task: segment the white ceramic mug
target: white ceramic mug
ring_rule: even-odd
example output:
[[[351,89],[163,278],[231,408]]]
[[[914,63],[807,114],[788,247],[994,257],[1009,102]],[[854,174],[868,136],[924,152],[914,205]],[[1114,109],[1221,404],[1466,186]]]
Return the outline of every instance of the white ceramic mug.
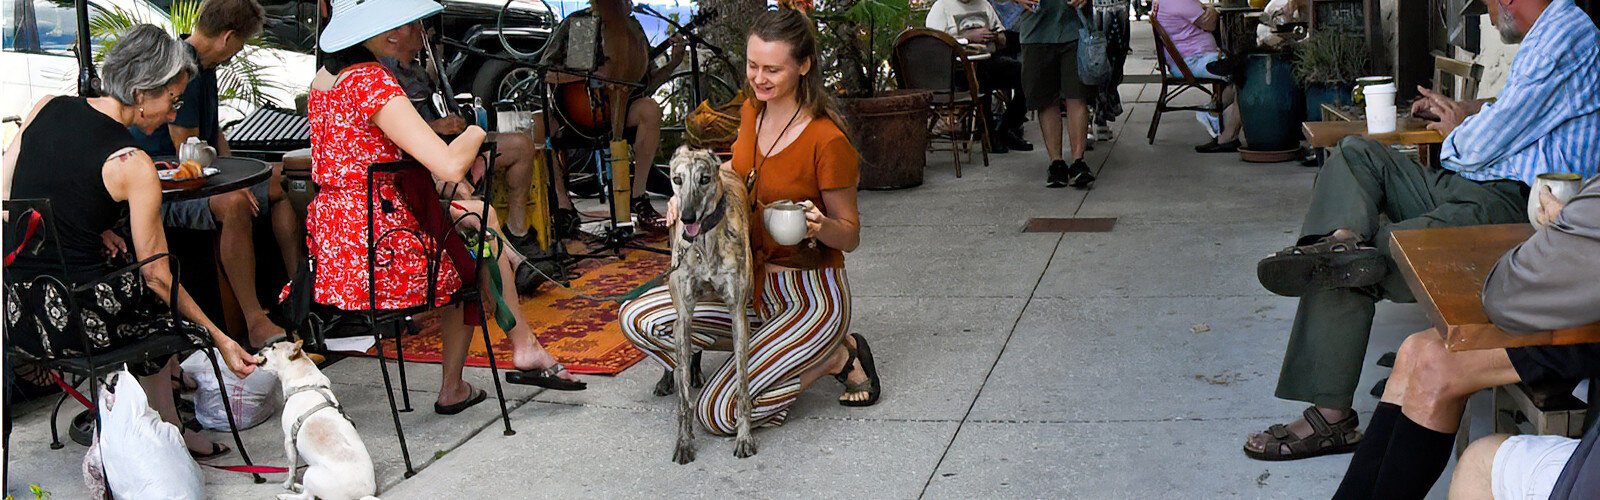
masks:
[[[806,217],[807,205],[794,203],[788,200],[780,200],[770,204],[764,209],[762,214],[764,225],[769,233],[778,244],[786,246],[795,245],[804,239],[806,234]]]
[[[1579,192],[1583,183],[1581,175],[1573,173],[1547,173],[1538,175],[1529,197],[1527,211],[1530,223],[1537,229],[1541,229],[1545,227],[1539,223],[1537,217],[1542,207],[1541,193],[1545,187],[1549,187],[1556,199],[1563,203],[1567,202]]]

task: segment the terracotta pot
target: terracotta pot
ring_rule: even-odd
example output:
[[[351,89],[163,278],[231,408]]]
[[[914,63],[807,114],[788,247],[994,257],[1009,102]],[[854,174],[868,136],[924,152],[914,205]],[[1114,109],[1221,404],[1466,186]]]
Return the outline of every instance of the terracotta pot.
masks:
[[[841,111],[847,121],[846,128],[853,144],[861,156],[859,189],[880,190],[911,188],[922,184],[929,138],[928,126],[931,115],[931,92],[916,90],[897,90],[883,93],[875,97],[839,99]]]

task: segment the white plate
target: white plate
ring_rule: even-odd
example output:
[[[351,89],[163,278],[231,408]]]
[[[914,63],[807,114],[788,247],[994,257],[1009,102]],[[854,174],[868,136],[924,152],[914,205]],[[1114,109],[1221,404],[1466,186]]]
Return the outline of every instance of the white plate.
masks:
[[[172,181],[175,174],[177,173],[178,169],[166,169],[164,170],[158,170],[158,176],[160,180],[167,181]],[[202,178],[211,176],[220,173],[220,169],[213,167],[206,167],[202,169]]]

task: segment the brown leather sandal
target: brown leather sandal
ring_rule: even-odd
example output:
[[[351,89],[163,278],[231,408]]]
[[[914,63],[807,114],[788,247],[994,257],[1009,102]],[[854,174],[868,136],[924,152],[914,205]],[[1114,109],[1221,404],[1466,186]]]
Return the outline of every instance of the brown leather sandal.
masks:
[[[1313,244],[1289,247],[1258,262],[1258,278],[1264,288],[1276,294],[1291,297],[1299,297],[1311,291],[1339,288],[1355,288],[1373,285],[1381,281],[1389,273],[1386,259],[1376,248],[1328,239]]]
[[[1350,416],[1336,423],[1329,423],[1317,408],[1313,406],[1307,408],[1303,413],[1304,418],[1313,427],[1313,433],[1308,437],[1296,437],[1284,424],[1274,424],[1266,431],[1271,439],[1261,451],[1251,450],[1247,443],[1243,450],[1246,455],[1253,459],[1267,461],[1282,461],[1295,460],[1333,454],[1350,453],[1356,449],[1362,438],[1359,428],[1358,414],[1352,412]]]

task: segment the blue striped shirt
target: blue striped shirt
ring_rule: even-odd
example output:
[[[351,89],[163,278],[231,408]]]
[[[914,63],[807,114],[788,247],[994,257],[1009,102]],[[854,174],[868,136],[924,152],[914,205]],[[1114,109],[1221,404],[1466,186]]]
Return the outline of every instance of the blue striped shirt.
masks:
[[[1469,117],[1442,142],[1441,165],[1474,181],[1517,180],[1532,186],[1538,174],[1553,172],[1579,173],[1586,178],[1595,176],[1600,165],[1600,30],[1571,0],[1555,0],[1544,10],[1516,52],[1504,88],[1496,102],[1485,104],[1480,112]]]

